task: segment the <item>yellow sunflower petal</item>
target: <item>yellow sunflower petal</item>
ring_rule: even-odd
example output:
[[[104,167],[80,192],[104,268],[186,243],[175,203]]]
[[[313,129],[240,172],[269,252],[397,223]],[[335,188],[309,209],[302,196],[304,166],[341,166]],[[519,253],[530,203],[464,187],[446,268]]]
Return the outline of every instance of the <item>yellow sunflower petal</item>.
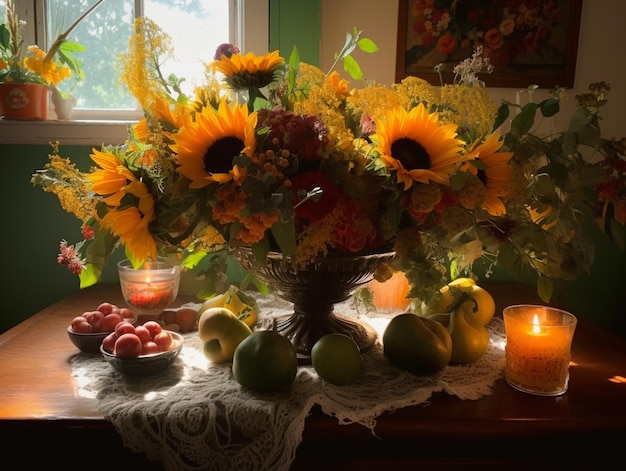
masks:
[[[194,121],[187,122],[174,137],[175,141],[172,147],[179,165],[178,172],[190,179],[190,188],[202,188],[213,182],[225,183],[233,178],[233,166],[232,161],[235,156],[242,153],[251,156],[255,145],[255,129],[257,121],[257,113],[249,114],[246,105],[237,105],[229,106],[226,101],[221,100],[217,112],[209,107],[203,108]]]
[[[115,235],[120,237],[122,243],[137,259],[144,260],[148,258],[156,259],[156,244],[148,229],[148,225],[152,219],[154,214],[154,200],[147,187],[142,182],[133,182],[126,187],[125,191],[136,196],[139,200],[138,207],[131,206],[120,210],[113,208],[103,217],[103,225],[110,228],[111,232]]]
[[[506,214],[506,208],[500,198],[511,179],[512,169],[508,164],[514,153],[506,152],[498,152],[503,144],[498,133],[493,133],[482,143],[475,144],[470,152],[476,158],[481,161],[485,168],[482,175],[487,191],[487,196],[483,204],[483,208],[490,214],[496,216],[501,216]],[[475,174],[480,174],[476,167],[468,164],[468,168]]]
[[[422,103],[408,112],[401,107],[397,107],[385,113],[383,119],[377,120],[377,132],[372,136],[372,140],[377,144],[377,151],[381,153],[381,159],[388,168],[395,171],[399,182],[404,184],[405,189],[409,188],[413,181],[427,183],[431,181],[449,186],[449,178],[464,160],[462,153],[464,142],[457,138],[457,126],[452,124],[441,124],[436,113],[430,113]]]
[[[92,183],[91,189],[96,193],[104,196],[113,194],[117,192],[129,182],[138,180],[133,173],[126,167],[122,163],[114,154],[107,152],[101,152],[94,148],[91,156],[92,160],[101,168],[88,175],[88,178]]]

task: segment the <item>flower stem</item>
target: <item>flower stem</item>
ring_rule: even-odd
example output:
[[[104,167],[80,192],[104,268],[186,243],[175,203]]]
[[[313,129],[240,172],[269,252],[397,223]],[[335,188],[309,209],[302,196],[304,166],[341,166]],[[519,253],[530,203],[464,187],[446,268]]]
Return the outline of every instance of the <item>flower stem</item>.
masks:
[[[86,11],[64,32],[57,37],[46,55],[43,60],[43,62],[50,62],[58,50],[61,45],[67,38],[67,37],[76,26],[88,15],[105,0],[99,0]]]

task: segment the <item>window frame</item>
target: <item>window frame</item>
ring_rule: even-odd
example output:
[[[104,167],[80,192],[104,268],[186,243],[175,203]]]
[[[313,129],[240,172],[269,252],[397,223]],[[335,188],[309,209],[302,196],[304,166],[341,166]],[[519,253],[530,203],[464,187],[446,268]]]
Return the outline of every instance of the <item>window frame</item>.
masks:
[[[127,136],[128,125],[141,119],[141,111],[111,111],[75,110],[72,120],[62,121],[57,119],[52,106],[50,106],[47,121],[24,121],[0,119],[0,144],[21,144],[46,145],[50,142],[59,140],[63,145],[78,145],[99,146],[103,144],[122,144]],[[251,52],[261,55],[269,52],[269,0],[229,0],[231,12],[231,42],[238,45],[242,51]],[[45,44],[45,16],[46,0],[24,0],[16,3],[20,17],[26,21],[24,32],[24,43],[29,44]],[[137,13],[143,11],[143,0],[134,0]],[[265,17],[266,21],[259,21]]]

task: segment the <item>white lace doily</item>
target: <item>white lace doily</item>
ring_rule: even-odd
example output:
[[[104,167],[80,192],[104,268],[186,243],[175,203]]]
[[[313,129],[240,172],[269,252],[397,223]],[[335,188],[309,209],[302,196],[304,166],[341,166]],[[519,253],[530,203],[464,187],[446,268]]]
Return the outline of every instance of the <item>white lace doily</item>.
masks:
[[[247,391],[234,380],[230,364],[216,365],[209,363],[203,355],[201,342],[196,332],[185,334],[185,342],[178,358],[166,373],[144,378],[129,378],[115,371],[104,359],[94,355],[81,354],[74,357],[72,367],[79,394],[97,399],[99,409],[107,420],[111,421],[122,438],[125,446],[162,462],[166,470],[288,470],[301,441],[306,417],[314,405],[320,405],[323,412],[337,418],[339,424],[359,423],[375,432],[376,418],[384,412],[426,402],[435,392],[445,392],[463,399],[477,399],[491,393],[493,383],[503,375],[505,338],[502,320],[494,319],[489,325],[490,345],[485,355],[474,364],[447,367],[436,375],[420,377],[393,367],[382,354],[382,345],[378,343],[364,355],[366,371],[357,383],[347,386],[335,386],[320,379],[311,366],[301,366],[291,387],[279,393],[260,394]],[[260,315],[291,313],[292,305],[272,296],[258,299]],[[361,317],[381,333],[390,317]],[[347,301],[334,307],[338,313],[357,316],[351,304]]]

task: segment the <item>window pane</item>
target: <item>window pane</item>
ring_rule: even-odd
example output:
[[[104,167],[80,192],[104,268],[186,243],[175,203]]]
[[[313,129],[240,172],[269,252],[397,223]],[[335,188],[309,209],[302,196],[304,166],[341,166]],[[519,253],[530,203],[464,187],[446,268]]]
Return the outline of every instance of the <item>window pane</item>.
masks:
[[[174,50],[176,54],[175,60],[164,65],[165,74],[174,73],[177,77],[187,79],[183,83],[183,90],[189,95],[193,90],[193,86],[198,84],[202,79],[204,71],[203,63],[212,62],[215,50],[219,44],[229,42],[229,0],[144,0],[144,15],[155,21],[158,25],[172,37]]]
[[[120,53],[126,51],[134,16],[134,0],[106,0],[74,29],[68,39],[81,43],[87,48],[86,52],[76,54],[82,62],[86,77],[84,81],[67,80],[59,85],[62,90],[74,94],[78,100],[77,109],[110,109],[133,110],[136,106],[135,101],[119,83],[119,72],[116,64]],[[190,94],[193,86],[201,78],[204,70],[202,63],[211,61],[216,46],[229,40],[229,0],[144,0],[144,15],[152,19],[172,37],[176,58],[171,63],[163,64],[165,74],[173,73],[186,79],[182,88]],[[94,4],[96,0],[49,0],[48,39],[49,44],[81,14]]]
[[[70,92],[78,99],[76,108],[103,109],[136,109],[135,101],[123,87],[119,85],[116,63],[120,53],[126,50],[134,16],[134,2],[130,0],[108,0],[103,3],[77,26],[70,34],[68,39],[80,43],[86,47],[86,51],[75,55],[82,61],[86,78],[82,81],[71,78],[60,83],[59,88],[65,92]],[[95,0],[48,0],[47,39],[49,46],[58,35],[64,31],[84,12],[95,3]]]

